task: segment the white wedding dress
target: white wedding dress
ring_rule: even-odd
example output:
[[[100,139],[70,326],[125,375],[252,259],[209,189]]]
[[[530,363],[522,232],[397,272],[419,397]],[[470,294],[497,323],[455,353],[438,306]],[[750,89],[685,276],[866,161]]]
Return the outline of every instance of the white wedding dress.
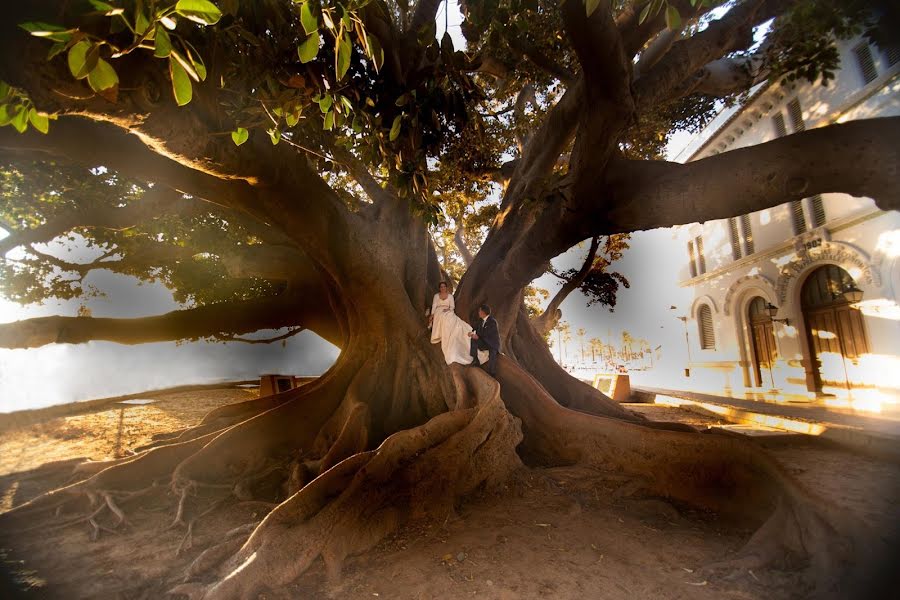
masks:
[[[467,334],[473,331],[472,327],[454,313],[455,303],[452,293],[442,300],[439,293],[434,295],[431,312],[433,318],[431,336],[431,342],[435,344],[440,343],[447,364],[458,363],[466,365],[470,364],[473,360],[470,354],[470,339]]]

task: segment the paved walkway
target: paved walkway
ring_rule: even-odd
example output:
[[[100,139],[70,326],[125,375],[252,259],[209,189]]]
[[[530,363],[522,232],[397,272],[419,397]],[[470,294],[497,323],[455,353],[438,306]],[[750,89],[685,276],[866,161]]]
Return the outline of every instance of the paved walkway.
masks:
[[[653,402],[716,414],[725,419],[740,423],[756,424],[781,430],[820,436],[847,445],[900,459],[900,415],[891,401],[888,408],[879,413],[849,406],[839,399],[812,399],[802,396],[747,395],[738,397],[642,386],[636,386],[632,390],[639,395],[646,394],[653,397]]]

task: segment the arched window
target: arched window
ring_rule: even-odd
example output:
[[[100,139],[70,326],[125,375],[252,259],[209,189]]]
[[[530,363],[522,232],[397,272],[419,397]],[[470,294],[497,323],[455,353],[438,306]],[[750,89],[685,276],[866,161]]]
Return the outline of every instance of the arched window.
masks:
[[[715,349],[715,336],[713,326],[712,312],[708,305],[704,304],[699,307],[697,319],[699,330],[700,345],[702,349]]]

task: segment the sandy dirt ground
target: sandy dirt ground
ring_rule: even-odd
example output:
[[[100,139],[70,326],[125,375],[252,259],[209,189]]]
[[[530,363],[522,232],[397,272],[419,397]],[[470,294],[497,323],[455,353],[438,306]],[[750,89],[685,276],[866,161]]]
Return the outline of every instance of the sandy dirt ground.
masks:
[[[569,467],[525,470],[502,493],[472,498],[443,523],[410,523],[363,556],[348,560],[340,583],[327,583],[320,563],[289,587],[262,593],[259,598],[282,600],[297,598],[362,599],[551,598],[644,599],[788,599],[802,597],[806,590],[793,572],[770,569],[717,576],[701,575],[700,567],[727,557],[746,541],[752,530],[719,521],[715,515],[698,513],[652,498],[624,497],[619,493],[625,482],[614,474]],[[43,528],[4,537],[0,546],[0,597],[159,599],[177,582],[183,566],[232,527],[260,519],[270,507],[258,502],[237,502],[196,525],[191,545],[175,556],[185,532],[166,528],[172,519],[172,498],[158,506],[135,507],[127,511],[132,526],[91,543],[85,524],[55,530]],[[16,426],[8,421],[0,430],[0,512],[63,482],[39,468],[46,463],[79,457],[114,458],[150,440],[153,434],[193,425],[212,407],[249,398],[256,392],[239,388],[149,395],[156,402],[142,406],[111,405],[84,413]],[[896,524],[900,486],[900,466],[852,453],[793,434],[756,438],[804,482],[881,532]],[[722,421],[669,407],[634,405],[635,409],[656,420],[679,420],[701,428],[722,425]],[[193,499],[199,511],[205,499]]]

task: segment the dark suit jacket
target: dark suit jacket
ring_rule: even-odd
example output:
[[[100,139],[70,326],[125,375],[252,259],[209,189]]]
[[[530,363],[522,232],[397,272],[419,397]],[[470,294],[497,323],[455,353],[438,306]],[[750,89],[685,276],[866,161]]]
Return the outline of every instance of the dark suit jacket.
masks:
[[[475,331],[478,336],[478,346],[484,349],[490,349],[500,353],[500,339],[498,323],[494,317],[489,315],[486,320],[476,319]]]

